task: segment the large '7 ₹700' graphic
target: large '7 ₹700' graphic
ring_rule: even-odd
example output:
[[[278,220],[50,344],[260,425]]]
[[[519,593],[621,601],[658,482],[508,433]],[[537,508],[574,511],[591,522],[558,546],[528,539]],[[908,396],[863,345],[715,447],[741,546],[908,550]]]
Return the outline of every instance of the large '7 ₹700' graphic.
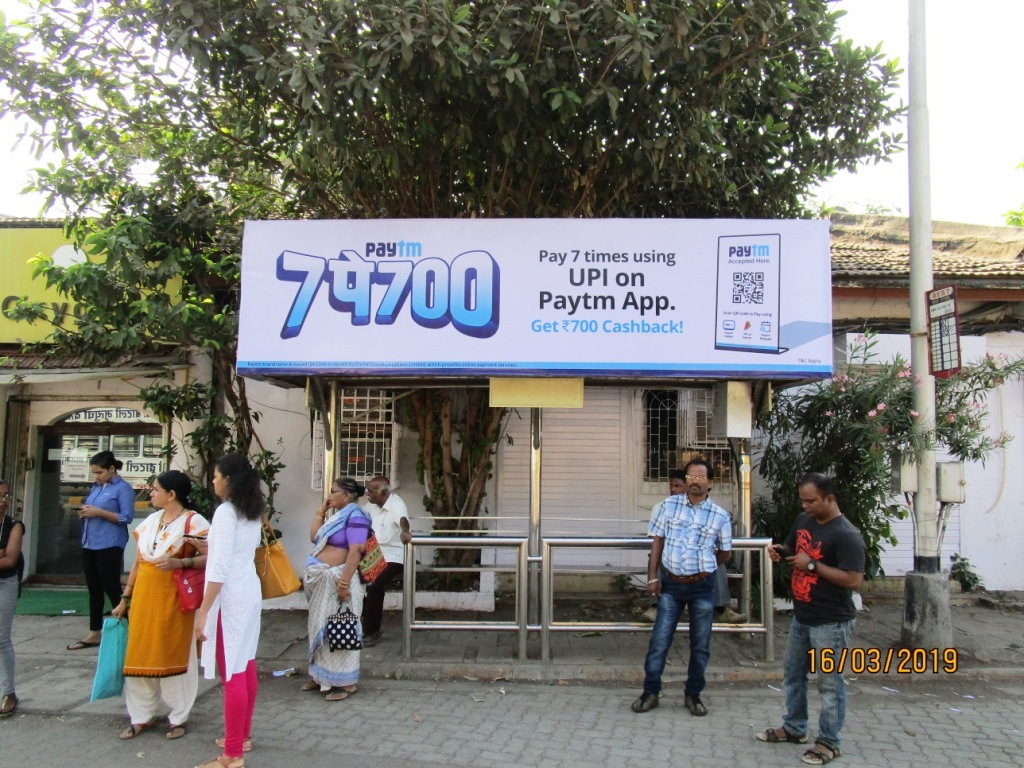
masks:
[[[365,259],[353,250],[342,250],[337,258],[331,259],[285,250],[278,256],[276,274],[279,280],[298,283],[298,289],[280,334],[285,340],[300,335],[321,283],[329,285],[329,303],[336,312],[349,314],[353,326],[395,325],[407,303],[412,320],[422,327],[436,329],[451,324],[464,335],[482,339],[492,337],[499,327],[500,269],[490,253],[481,250],[467,251],[456,256],[450,263],[438,258],[377,262]],[[375,291],[372,286],[384,287]],[[374,307],[374,298],[380,296]]]

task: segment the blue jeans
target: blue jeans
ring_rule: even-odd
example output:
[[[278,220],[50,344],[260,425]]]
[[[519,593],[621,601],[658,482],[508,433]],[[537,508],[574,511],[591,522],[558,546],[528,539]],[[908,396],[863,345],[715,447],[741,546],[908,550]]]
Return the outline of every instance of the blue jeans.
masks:
[[[786,731],[795,736],[805,736],[808,729],[808,712],[807,699],[810,652],[813,648],[816,660],[821,658],[821,652],[826,649],[834,653],[837,671],[828,674],[821,672],[819,666],[816,675],[817,689],[821,700],[817,741],[831,749],[839,747],[846,710],[846,688],[844,679],[838,668],[842,649],[849,647],[855,620],[812,626],[802,624],[794,617],[792,621],[784,661],[784,689],[787,711],[783,721]]]
[[[710,656],[710,646],[714,609],[714,575],[692,584],[681,584],[668,578],[663,570],[661,576],[661,596],[644,666],[645,673],[644,693],[658,695],[662,689],[662,676],[680,618],[685,606],[689,612],[689,633],[690,655],[684,694],[694,696],[699,695],[705,687],[705,672]]]

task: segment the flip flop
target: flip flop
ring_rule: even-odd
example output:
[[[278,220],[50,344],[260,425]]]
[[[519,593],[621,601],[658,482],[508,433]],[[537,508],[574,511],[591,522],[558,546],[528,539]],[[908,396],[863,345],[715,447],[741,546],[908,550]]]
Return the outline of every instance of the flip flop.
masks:
[[[342,688],[340,689],[334,689],[325,696],[325,700],[333,702],[338,701],[342,701],[352,696],[358,692],[359,688],[354,688],[347,690]]]
[[[304,683],[301,687],[301,691],[317,691],[320,689],[320,685],[317,681],[310,679]]]
[[[165,738],[169,740],[175,740],[183,737],[187,732],[186,723],[176,725],[174,724],[168,724],[170,725],[169,729],[165,735]]]
[[[95,642],[91,642],[80,640],[66,646],[66,650],[73,651],[88,648],[98,647],[101,643],[99,641]]]
[[[133,723],[119,733],[119,738],[122,740],[129,740],[152,728],[156,725],[157,720],[155,718],[145,723],[139,724],[137,725]]]

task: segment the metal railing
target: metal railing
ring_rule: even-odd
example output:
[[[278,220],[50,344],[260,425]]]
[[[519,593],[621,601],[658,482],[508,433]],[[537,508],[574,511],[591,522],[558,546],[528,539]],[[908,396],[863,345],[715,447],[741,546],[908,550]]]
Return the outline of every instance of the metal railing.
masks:
[[[406,546],[403,582],[403,633],[402,652],[405,659],[412,658],[412,632],[429,630],[450,631],[514,631],[518,633],[518,658],[526,661],[528,632],[539,632],[541,637],[541,659],[548,662],[551,658],[550,632],[585,630],[606,632],[623,631],[650,631],[651,624],[636,622],[555,622],[553,618],[554,602],[554,550],[565,548],[609,548],[650,550],[650,537],[562,537],[542,538],[542,556],[533,558],[528,556],[528,539],[524,537],[477,536],[414,536]],[[515,621],[423,621],[415,619],[416,550],[418,546],[468,549],[509,548],[516,550],[515,572]],[[773,541],[767,538],[738,538],[732,540],[733,550],[760,550],[761,623],[713,624],[713,632],[763,634],[764,660],[774,660],[774,634],[772,580],[772,563],[766,551]],[[540,564],[540,624],[528,624],[528,567]],[[482,566],[470,570],[476,571],[508,571],[508,567]],[[678,631],[688,632],[688,627],[681,624]],[[463,571],[467,568],[437,569]]]
[[[541,655],[543,660],[550,660],[550,632],[555,631],[574,631],[581,630],[605,632],[646,630],[651,628],[649,624],[637,622],[618,622],[614,623],[581,621],[557,622],[553,621],[554,599],[554,563],[553,550],[557,548],[596,548],[649,549],[651,545],[650,537],[622,538],[593,538],[589,537],[571,538],[543,538],[541,586],[542,602],[541,627]],[[774,636],[772,578],[772,564],[766,550],[773,542],[768,538],[738,538],[732,540],[733,550],[761,550],[760,565],[761,623],[713,624],[713,632],[763,634],[764,658],[768,662],[774,659]],[[687,626],[680,624],[678,631],[689,631]]]
[[[424,537],[413,537],[405,547],[405,558],[403,580],[403,632],[402,651],[404,659],[412,659],[412,632],[426,630],[518,631],[518,656],[521,661],[527,659],[527,539],[523,537],[469,536],[448,537],[428,536]],[[493,548],[512,548],[517,550],[515,570],[516,587],[515,606],[515,620],[511,622],[499,621],[419,621],[415,619],[415,597],[416,563],[414,550],[416,546],[472,549]],[[485,566],[472,569],[474,572],[508,570],[507,568]],[[462,569],[443,569],[448,570],[466,570]]]

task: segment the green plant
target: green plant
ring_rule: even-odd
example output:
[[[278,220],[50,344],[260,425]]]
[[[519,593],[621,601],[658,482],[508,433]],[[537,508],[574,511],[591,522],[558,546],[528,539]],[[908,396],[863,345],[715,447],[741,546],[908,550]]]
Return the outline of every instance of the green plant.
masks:
[[[960,584],[962,591],[967,592],[979,591],[984,590],[984,580],[974,570],[968,558],[962,557],[957,552],[950,556],[951,562],[950,577]]]
[[[867,551],[867,576],[881,575],[880,556],[885,546],[896,544],[890,521],[907,517],[909,506],[894,502],[890,486],[892,460],[900,456],[915,455],[916,450],[940,447],[962,461],[979,461],[1005,445],[1012,437],[1004,432],[993,437],[986,431],[987,397],[994,387],[1024,374],[1024,360],[988,357],[936,383],[936,426],[931,432],[918,429],[919,414],[913,407],[914,378],[907,362],[898,356],[888,362],[877,359],[875,335],[867,332],[852,344],[847,365],[830,380],[780,393],[771,412],[759,417],[758,422],[767,440],[758,468],[770,487],[770,496],[754,506],[754,525],[757,532],[783,541],[800,510],[796,482],[805,471],[820,471],[836,478],[840,508],[864,535]]]

